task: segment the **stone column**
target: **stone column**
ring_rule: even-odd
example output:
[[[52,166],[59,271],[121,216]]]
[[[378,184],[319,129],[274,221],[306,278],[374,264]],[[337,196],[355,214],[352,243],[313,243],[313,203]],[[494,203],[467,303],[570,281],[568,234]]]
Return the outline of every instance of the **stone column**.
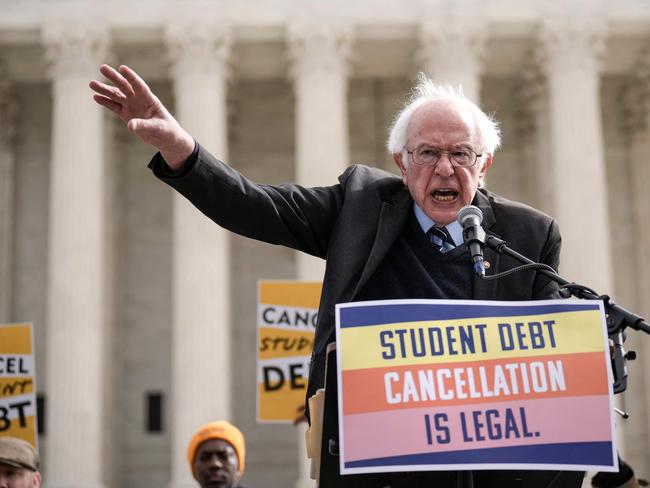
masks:
[[[44,27],[42,34],[50,69],[53,103],[49,229],[47,346],[45,380],[47,395],[47,442],[50,447],[46,467],[47,486],[51,488],[99,488],[104,486],[106,429],[103,423],[105,412],[106,375],[104,349],[106,341],[106,315],[108,311],[107,254],[106,177],[103,112],[93,101],[88,89],[88,81],[97,76],[98,65],[106,59],[107,33],[100,25],[80,24],[51,24]]]
[[[290,26],[288,37],[289,49],[296,101],[296,181],[306,186],[325,186],[337,183],[337,179],[349,163],[348,109],[347,100],[351,31],[348,25],[318,24],[294,24]],[[297,277],[302,280],[319,281],[323,279],[325,261],[297,252]],[[294,485],[295,488],[310,488],[316,485],[309,477],[310,469],[304,439],[304,426],[298,426],[299,476]]]
[[[186,447],[192,435],[200,425],[210,421],[222,419],[231,420],[231,339],[229,238],[227,232],[208,219],[182,197],[175,193],[173,204],[173,279],[172,394],[171,405],[172,431],[171,488],[195,487],[186,459]],[[171,74],[174,86],[175,112],[180,122],[201,145],[223,160],[227,160],[226,92],[229,69],[227,61],[230,50],[228,31],[218,29],[218,24],[196,20],[186,23],[175,23],[167,29],[166,38],[172,63]]]
[[[292,24],[288,32],[289,53],[291,63],[290,74],[294,81],[296,120],[296,182],[306,186],[323,186],[336,184],[338,177],[349,164],[349,148],[347,96],[351,37],[351,29],[345,25],[320,23],[316,24]],[[322,280],[325,262],[301,253],[297,255],[299,279]]]
[[[549,163],[548,156],[549,138],[549,120],[548,93],[546,87],[546,81],[539,68],[539,63],[534,61],[527,64],[522,71],[520,83],[515,94],[514,102],[516,107],[517,131],[515,135],[521,158],[519,164],[524,166],[520,183],[524,193],[527,197],[526,202],[549,214],[554,216],[553,199],[553,165]],[[530,55],[530,59],[534,59],[534,55]]]
[[[17,106],[13,97],[10,83],[4,67],[0,65],[0,323],[13,320],[11,307],[12,301],[12,291],[13,271],[12,264],[14,233],[13,229],[14,217],[14,168],[15,164],[14,145],[16,126]]]
[[[424,73],[437,83],[449,84],[455,87],[460,85],[466,97],[478,104],[480,100],[481,77],[483,70],[483,56],[485,41],[485,34],[484,23],[468,17],[452,16],[424,22],[419,25],[418,40],[418,49],[416,53],[416,63]]]
[[[646,318],[650,317],[650,305],[647,300],[650,295],[650,204],[650,195],[646,184],[650,179],[650,166],[647,159],[650,152],[650,48],[636,65],[638,70],[635,77],[625,89],[621,106],[623,112],[624,132],[627,136],[631,194],[622,196],[631,200],[633,232],[632,236],[635,252],[635,270],[628,278],[636,290],[635,303],[626,307]],[[650,410],[650,377],[645,373],[650,365],[650,349],[649,338],[644,333],[630,330],[625,348],[637,351],[637,360],[629,364],[628,388],[624,394],[625,408],[631,413],[631,418],[626,422],[624,454],[626,459],[635,470],[637,477],[646,478],[650,475],[648,456],[650,449],[650,431],[644,421],[648,417]]]
[[[587,19],[562,21],[558,20],[545,23],[542,33],[544,67],[548,84],[550,117],[550,145],[547,156],[553,166],[554,212],[562,229],[563,245],[561,272],[567,279],[589,286],[601,293],[612,293],[613,283],[610,244],[610,231],[599,91],[599,59],[604,43],[604,27]]]

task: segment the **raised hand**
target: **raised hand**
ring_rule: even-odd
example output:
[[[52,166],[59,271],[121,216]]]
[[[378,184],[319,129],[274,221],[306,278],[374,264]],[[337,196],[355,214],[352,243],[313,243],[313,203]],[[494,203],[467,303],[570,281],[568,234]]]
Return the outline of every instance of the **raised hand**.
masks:
[[[138,74],[126,66],[120,66],[118,71],[105,64],[100,67],[100,72],[113,84],[111,85],[94,80],[89,83],[90,88],[96,93],[92,96],[96,102],[112,111],[124,121],[128,128],[145,142],[157,148],[171,169],[178,169],[193,151],[194,147],[194,140],[178,123]]]

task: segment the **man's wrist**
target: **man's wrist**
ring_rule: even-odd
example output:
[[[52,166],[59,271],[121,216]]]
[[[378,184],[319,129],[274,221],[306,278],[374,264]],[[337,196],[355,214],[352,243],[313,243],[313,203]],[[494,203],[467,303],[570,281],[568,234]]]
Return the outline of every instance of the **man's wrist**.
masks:
[[[179,169],[173,169],[165,159],[163,154],[161,152],[162,160],[162,170],[165,176],[172,177],[179,177],[184,175],[190,171],[194,165],[198,156],[199,146],[197,142],[193,140],[194,145],[192,151],[189,156],[184,159],[181,164],[176,167]]]
[[[175,144],[171,150],[160,149],[160,152],[167,166],[172,173],[176,173],[182,170],[183,166],[195,151],[196,146],[196,142],[190,135],[186,133],[179,142]]]

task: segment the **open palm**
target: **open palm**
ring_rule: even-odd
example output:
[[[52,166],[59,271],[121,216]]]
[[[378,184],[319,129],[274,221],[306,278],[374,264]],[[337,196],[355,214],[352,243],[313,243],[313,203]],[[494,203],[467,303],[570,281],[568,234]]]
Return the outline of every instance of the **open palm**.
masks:
[[[193,149],[193,139],[182,128],[138,74],[126,66],[120,66],[118,71],[105,63],[100,68],[100,72],[113,84],[107,84],[94,80],[90,82],[89,87],[95,92],[93,98],[99,104],[109,109],[122,119],[127,127],[145,142],[152,145],[158,149],[169,163],[175,163],[177,159],[184,160]]]

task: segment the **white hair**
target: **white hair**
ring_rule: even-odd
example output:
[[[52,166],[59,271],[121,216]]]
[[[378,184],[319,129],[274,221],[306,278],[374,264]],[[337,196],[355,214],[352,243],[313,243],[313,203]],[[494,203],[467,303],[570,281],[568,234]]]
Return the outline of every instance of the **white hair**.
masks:
[[[482,146],[478,151],[493,155],[500,144],[501,139],[498,122],[484,112],[473,102],[464,95],[460,87],[456,88],[448,85],[442,85],[436,84],[423,73],[419,73],[416,85],[413,89],[409,99],[401,110],[396,116],[390,128],[387,143],[388,150],[393,154],[398,154],[403,152],[407,142],[407,131],[410,120],[414,112],[420,107],[432,101],[449,101],[460,107],[468,110],[474,120],[479,142]],[[484,154],[481,164],[486,159]],[[408,165],[408,158],[403,162]]]

